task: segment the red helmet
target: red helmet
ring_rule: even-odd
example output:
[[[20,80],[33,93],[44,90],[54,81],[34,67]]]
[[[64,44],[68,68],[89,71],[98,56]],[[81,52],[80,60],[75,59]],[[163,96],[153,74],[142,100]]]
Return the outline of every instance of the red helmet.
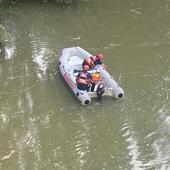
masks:
[[[88,64],[84,65],[83,69],[86,71],[87,71],[91,68],[87,65]]]
[[[103,60],[104,58],[103,54],[99,54],[97,55],[100,60]]]

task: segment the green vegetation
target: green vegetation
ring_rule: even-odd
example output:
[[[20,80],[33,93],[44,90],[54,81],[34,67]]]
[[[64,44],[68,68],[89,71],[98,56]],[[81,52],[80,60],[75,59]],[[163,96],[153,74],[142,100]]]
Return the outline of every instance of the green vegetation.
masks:
[[[51,3],[62,4],[69,5],[76,2],[78,0],[36,0],[42,3],[50,3],[53,2]],[[3,5],[8,4],[14,4],[20,1],[20,2],[25,1],[29,1],[27,0],[0,0],[0,5],[1,7],[3,3]],[[31,1],[37,1],[35,0],[28,0]]]

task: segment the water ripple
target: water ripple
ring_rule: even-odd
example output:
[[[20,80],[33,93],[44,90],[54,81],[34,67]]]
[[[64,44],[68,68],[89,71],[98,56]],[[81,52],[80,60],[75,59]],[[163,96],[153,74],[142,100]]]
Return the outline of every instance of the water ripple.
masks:
[[[133,131],[133,127],[131,123],[130,122],[126,122],[128,123],[123,124],[123,127],[121,131],[122,131],[123,135],[122,136],[126,139],[127,145],[128,143],[127,150],[129,151],[129,155],[131,158],[130,163],[132,167],[131,169],[134,170],[141,169],[141,167],[143,164],[142,160],[139,159],[139,157],[141,153],[140,153],[137,139],[135,135],[135,132]]]
[[[2,44],[3,42],[4,50],[5,59],[10,59],[14,57],[16,52],[16,44],[15,46],[16,42],[16,37],[14,36],[16,36],[14,32],[11,31],[10,33],[7,29],[8,28],[3,27],[5,26],[0,25],[0,30],[2,30],[4,34]]]
[[[84,115],[80,115],[80,123],[82,127],[80,128],[83,130],[79,130],[75,133],[77,134],[75,138],[76,142],[75,140],[75,152],[76,152],[78,157],[77,159],[78,165],[78,169],[82,169],[84,164],[85,164],[87,160],[86,161],[85,157],[89,152],[89,146],[90,142],[88,138],[89,134],[88,135],[89,127],[84,117],[82,116]]]
[[[0,129],[5,129],[7,126],[9,122],[9,118],[7,114],[7,113],[1,111],[0,114]]]
[[[31,38],[30,42],[32,46],[32,56],[33,60],[37,65],[37,75],[40,79],[44,78],[45,75],[46,77],[46,70],[47,72],[49,62],[51,62],[51,60],[50,58],[55,56],[56,55],[53,49],[51,49],[49,45],[48,38],[46,37],[37,37],[32,31],[30,38]]]

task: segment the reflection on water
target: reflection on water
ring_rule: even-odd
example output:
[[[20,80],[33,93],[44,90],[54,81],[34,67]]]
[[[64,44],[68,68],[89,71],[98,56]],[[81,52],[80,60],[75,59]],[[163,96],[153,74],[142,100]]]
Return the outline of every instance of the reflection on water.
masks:
[[[126,140],[127,144],[127,149],[129,152],[129,156],[131,157],[130,164],[132,167],[131,169],[137,170],[135,169],[140,169],[141,166],[142,168],[143,162],[142,164],[142,160],[139,159],[140,153],[139,148],[136,137],[135,138],[135,133],[132,128],[130,124],[127,122],[121,130],[123,133],[122,137],[123,136]]]
[[[88,137],[89,126],[85,119],[84,120],[83,115],[80,115],[80,119],[79,123],[80,123],[82,127],[79,128],[81,129],[76,132],[75,140],[76,138],[75,149],[77,153],[77,162],[79,163],[78,168],[81,169],[83,168],[84,164],[86,164],[86,154],[88,154],[89,150],[89,142],[90,144]]]
[[[170,138],[170,130],[169,132],[170,125],[168,121],[169,117],[169,112],[170,110],[169,105],[164,104],[163,106],[158,112],[159,115],[158,115],[160,119],[159,123],[159,127],[160,135],[158,139],[153,143],[153,147],[155,152],[156,157],[155,158],[155,162],[161,170],[162,169],[168,169],[170,164],[169,156],[170,154],[169,146],[168,142]]]
[[[16,48],[15,43],[16,40],[15,33],[9,33],[11,32],[7,29],[9,28],[6,28],[1,25],[0,26],[0,32],[4,33],[3,34],[2,43],[2,52],[0,54],[3,55],[3,58],[8,59],[10,59],[14,57],[15,55]]]
[[[161,1],[155,0],[148,2],[125,1],[125,2],[109,0],[106,2],[101,0],[95,1],[82,0],[62,6],[52,2],[39,3],[38,1],[17,1],[8,8],[3,9],[2,23],[6,32],[5,41],[5,56],[0,62],[0,137],[0,169],[4,170],[9,169],[20,170],[35,169],[57,169],[66,170],[79,169],[83,170],[104,169],[131,169],[135,170],[156,169],[166,170],[170,169],[170,132],[169,98],[170,88],[169,31],[170,25],[168,21],[170,13],[168,0]],[[106,66],[112,75],[118,80],[125,90],[126,96],[121,102],[105,97],[102,102],[94,101],[87,107],[81,106],[59,74],[57,66],[57,62],[62,49],[70,46],[81,46],[93,54],[104,53]]]
[[[47,64],[47,60],[46,55],[48,55],[48,47],[47,47],[48,45],[47,38],[40,37],[42,38],[40,39],[39,39],[35,37],[33,36],[35,35],[31,35],[34,37],[32,41],[31,40],[32,48],[33,48],[32,53],[33,61],[36,63],[39,70],[39,72],[37,72],[37,77],[41,78],[40,79],[45,75],[46,75],[46,71],[48,66]],[[51,55],[53,54],[49,54],[49,56]]]

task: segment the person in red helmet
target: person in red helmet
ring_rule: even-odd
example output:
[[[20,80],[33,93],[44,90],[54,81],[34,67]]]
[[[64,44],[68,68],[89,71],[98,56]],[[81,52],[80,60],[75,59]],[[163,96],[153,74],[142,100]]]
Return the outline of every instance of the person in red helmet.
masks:
[[[89,58],[85,58],[82,64],[83,70],[85,66],[88,65],[89,67],[89,69],[91,69],[95,66],[94,62],[93,57],[87,57]]]
[[[84,66],[87,65],[89,66],[89,69],[93,69],[95,66],[95,65],[99,64],[102,65],[104,57],[103,54],[97,54],[99,55],[88,57],[90,58],[85,58],[82,65],[82,66],[84,70]]]
[[[95,65],[99,64],[102,65],[104,57],[103,54],[99,54],[95,56],[93,56],[94,62]]]
[[[76,79],[77,87],[79,90],[84,90],[89,91],[91,85],[91,81],[92,75],[89,73],[88,72],[89,68],[90,69],[88,65],[85,65],[83,71],[80,71]]]
[[[90,68],[89,65],[85,64],[87,65],[84,65],[83,69],[84,67],[83,71],[87,73],[87,72]]]

